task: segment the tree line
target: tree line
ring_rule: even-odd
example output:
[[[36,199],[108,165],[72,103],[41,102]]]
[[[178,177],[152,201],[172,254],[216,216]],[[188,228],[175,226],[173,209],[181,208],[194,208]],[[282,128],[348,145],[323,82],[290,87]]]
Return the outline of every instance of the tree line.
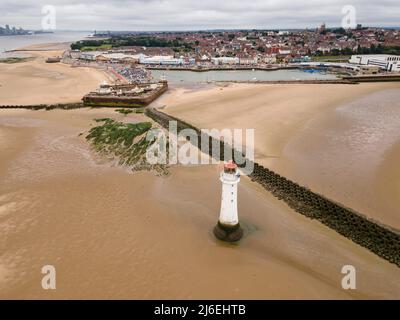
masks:
[[[347,47],[343,49],[333,49],[329,52],[325,54],[323,52],[318,50],[315,55],[318,56],[328,55],[331,56],[350,55],[355,54],[381,54],[400,55],[400,46],[385,46],[380,44],[376,46],[375,45],[371,45],[371,47],[363,47],[359,45],[358,46],[354,51],[353,48]]]
[[[121,36],[117,37],[112,37],[107,39],[91,40],[81,40],[71,44],[71,50],[80,50],[85,47],[99,47],[108,45],[112,47],[132,46],[155,47],[162,47],[181,48],[193,50],[192,44],[188,43],[177,38],[172,40],[169,40],[152,37],[126,37]]]

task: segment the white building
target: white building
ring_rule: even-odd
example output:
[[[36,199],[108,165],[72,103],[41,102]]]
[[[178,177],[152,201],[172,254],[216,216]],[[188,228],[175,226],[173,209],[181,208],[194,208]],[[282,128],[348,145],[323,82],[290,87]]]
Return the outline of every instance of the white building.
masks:
[[[196,62],[195,58],[188,58],[187,60],[187,64],[191,65],[195,65],[196,63]]]
[[[221,65],[225,64],[232,65],[236,65],[240,63],[240,59],[236,57],[219,57],[217,58],[211,58],[212,63],[216,65]]]
[[[272,54],[270,55],[266,55],[262,57],[263,62],[267,64],[273,64],[277,63],[277,61],[276,54]]]
[[[279,49],[279,54],[282,55],[290,55],[291,54],[291,50],[285,50]]]
[[[79,59],[81,56],[81,51],[79,50],[70,50],[68,53],[71,58],[74,59]]]
[[[115,63],[126,62],[124,63],[131,62],[138,62],[139,60],[140,59],[136,56],[126,54],[122,53],[105,53],[103,54],[97,55],[96,60],[100,61],[117,62]]]
[[[84,51],[80,53],[80,59],[91,61],[95,61],[98,55],[104,54],[104,52],[94,51]]]
[[[400,56],[396,55],[381,55],[378,54],[374,55],[352,55],[349,61],[350,64],[364,65],[379,66],[380,68],[390,72],[400,72]]]
[[[258,61],[258,58],[256,57],[253,58],[251,57],[247,58],[240,58],[239,64],[240,63],[242,65],[256,65]]]
[[[331,48],[329,47],[325,47],[321,46],[317,48],[317,51],[319,51],[325,54],[328,53],[332,52],[331,51]]]
[[[184,63],[184,59],[180,58],[175,58],[172,56],[154,56],[150,57],[144,57],[140,58],[139,62],[140,64],[159,65],[183,65]]]

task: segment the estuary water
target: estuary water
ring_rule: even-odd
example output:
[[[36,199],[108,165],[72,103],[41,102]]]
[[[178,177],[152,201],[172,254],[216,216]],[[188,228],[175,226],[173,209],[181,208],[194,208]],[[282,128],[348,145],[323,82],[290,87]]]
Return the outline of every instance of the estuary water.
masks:
[[[191,84],[196,83],[201,83],[217,81],[266,81],[270,80],[275,81],[298,80],[324,80],[337,79],[336,75],[319,72],[310,73],[299,70],[280,70],[270,71],[254,70],[218,71],[197,72],[189,71],[159,70],[152,70],[152,72],[154,79],[159,79],[163,76],[170,84],[182,84],[187,83]]]
[[[31,45],[49,43],[54,43],[71,42],[80,40],[88,36],[91,32],[77,31],[56,31],[53,33],[48,33],[28,35],[8,36],[0,36],[0,56],[4,55],[5,51],[14,50],[23,47]]]
[[[218,219],[221,195],[220,173],[222,165],[176,166],[170,168],[170,175],[161,177],[152,172],[130,172],[125,168],[113,166],[113,162],[94,153],[84,137],[97,118],[112,117],[120,121],[147,121],[144,115],[136,114],[124,116],[111,109],[84,109],[71,110],[36,111],[24,110],[1,110],[0,125],[0,260],[0,299],[272,299],[386,299],[399,299],[400,287],[400,269],[320,224],[294,212],[283,203],[244,176],[241,180],[238,193],[238,208],[241,222],[247,232],[242,241],[234,246],[216,241],[211,231]],[[356,290],[342,290],[340,269],[346,264],[354,265],[361,276]],[[46,264],[56,267],[57,290],[43,290],[41,284],[43,275],[41,271]]]

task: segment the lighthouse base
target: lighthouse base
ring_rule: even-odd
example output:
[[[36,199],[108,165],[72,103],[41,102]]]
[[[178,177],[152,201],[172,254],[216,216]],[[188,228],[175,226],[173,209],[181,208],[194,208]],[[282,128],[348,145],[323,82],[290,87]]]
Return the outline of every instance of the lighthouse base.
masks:
[[[213,232],[216,237],[220,240],[228,242],[234,242],[238,241],[242,238],[243,234],[243,230],[240,225],[239,223],[234,226],[226,225],[222,224],[219,220],[218,223],[214,228]]]

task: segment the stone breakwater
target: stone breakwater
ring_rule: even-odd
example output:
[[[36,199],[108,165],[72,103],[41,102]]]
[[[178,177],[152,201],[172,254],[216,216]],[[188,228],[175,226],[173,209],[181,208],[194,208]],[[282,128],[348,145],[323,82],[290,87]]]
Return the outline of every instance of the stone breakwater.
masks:
[[[63,109],[65,110],[74,109],[86,107],[81,103],[69,103],[67,104],[48,104],[28,105],[0,105],[0,109],[22,109],[37,110],[41,110],[46,109],[44,110]]]
[[[290,207],[297,212],[310,218],[315,219],[356,243],[368,249],[379,256],[395,264],[400,267],[400,231],[371,220],[364,215],[333,201],[326,198],[258,164],[254,162],[254,170],[249,176],[251,180],[258,183],[280,200],[282,200]],[[153,108],[147,108],[146,114],[165,128],[169,128],[169,121],[177,121],[178,132],[184,129],[191,129],[195,130],[197,134],[201,135],[201,130],[181,120],[166,114]],[[236,159],[243,157],[242,153],[232,149],[230,145],[228,145],[207,135],[211,146],[213,142],[219,143],[220,147],[219,160],[229,160],[224,158],[224,148],[228,148],[231,152],[233,158]],[[211,148],[208,153],[213,156]],[[243,168],[244,164],[238,166]]]
[[[343,80],[346,80],[360,83],[363,82],[396,82],[400,81],[400,76],[399,72],[394,74],[376,75],[369,75],[351,76],[347,76],[343,77]]]

